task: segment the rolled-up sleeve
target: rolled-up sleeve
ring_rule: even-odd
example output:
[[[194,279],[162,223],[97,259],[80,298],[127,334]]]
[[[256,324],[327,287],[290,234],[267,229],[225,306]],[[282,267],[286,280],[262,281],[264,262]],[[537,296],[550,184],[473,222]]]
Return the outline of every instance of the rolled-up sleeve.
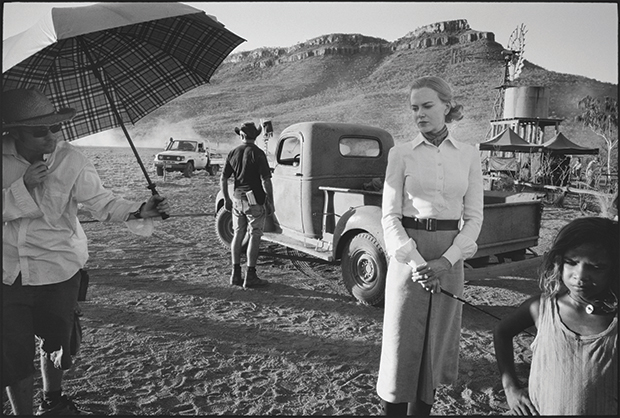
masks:
[[[483,181],[481,167],[480,156],[478,150],[473,147],[468,147],[469,172],[468,173],[468,187],[463,199],[463,226],[458,234],[453,241],[453,245],[449,247],[443,255],[453,265],[460,259],[466,259],[472,257],[477,251],[478,247],[476,241],[480,233],[483,220]]]
[[[132,202],[116,196],[109,190],[104,188],[94,166],[90,162],[84,166],[75,184],[75,197],[78,203],[82,203],[87,210],[97,219],[101,221],[125,221],[129,213],[137,210],[143,202]]]

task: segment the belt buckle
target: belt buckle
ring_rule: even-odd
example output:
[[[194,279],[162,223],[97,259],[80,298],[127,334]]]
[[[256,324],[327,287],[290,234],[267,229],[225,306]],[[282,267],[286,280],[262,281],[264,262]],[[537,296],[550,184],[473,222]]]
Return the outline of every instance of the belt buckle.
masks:
[[[437,219],[433,218],[428,218],[426,221],[425,229],[428,231],[436,231],[437,229]]]

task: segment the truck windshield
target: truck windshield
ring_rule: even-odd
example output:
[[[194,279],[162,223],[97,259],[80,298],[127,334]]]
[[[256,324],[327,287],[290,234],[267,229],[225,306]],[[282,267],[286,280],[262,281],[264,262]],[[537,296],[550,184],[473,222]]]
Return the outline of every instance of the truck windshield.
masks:
[[[381,148],[379,140],[375,138],[359,137],[341,137],[339,141],[339,149],[342,156],[349,157],[378,157],[380,154]]]
[[[168,148],[168,150],[190,151],[195,151],[196,149],[197,143],[193,141],[174,141]]]

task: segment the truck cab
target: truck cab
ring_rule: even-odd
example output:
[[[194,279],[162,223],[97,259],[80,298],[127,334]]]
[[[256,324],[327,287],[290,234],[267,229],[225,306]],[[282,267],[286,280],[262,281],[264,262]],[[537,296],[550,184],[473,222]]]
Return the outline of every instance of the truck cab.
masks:
[[[311,122],[295,124],[287,128],[281,133],[275,153],[275,164],[272,176],[274,200],[273,232],[286,234],[299,239],[321,239],[323,235],[323,220],[325,192],[320,188],[337,186],[342,188],[361,189],[365,183],[384,176],[388,151],[394,144],[392,136],[382,129],[356,124]]]

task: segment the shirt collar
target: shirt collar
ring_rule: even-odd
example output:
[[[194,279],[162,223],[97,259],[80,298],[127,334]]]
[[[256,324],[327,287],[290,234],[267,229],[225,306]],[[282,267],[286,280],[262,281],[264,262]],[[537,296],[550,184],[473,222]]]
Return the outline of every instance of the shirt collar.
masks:
[[[415,148],[422,144],[432,145],[420,132],[412,142],[412,148],[416,149]],[[450,133],[447,134],[449,135],[445,138],[444,142],[447,141],[451,144],[457,149],[461,150],[464,144],[458,141],[452,137]]]

